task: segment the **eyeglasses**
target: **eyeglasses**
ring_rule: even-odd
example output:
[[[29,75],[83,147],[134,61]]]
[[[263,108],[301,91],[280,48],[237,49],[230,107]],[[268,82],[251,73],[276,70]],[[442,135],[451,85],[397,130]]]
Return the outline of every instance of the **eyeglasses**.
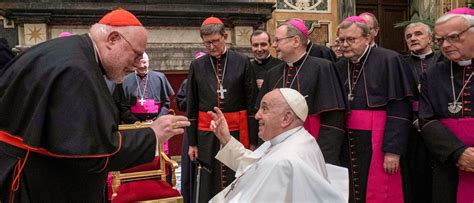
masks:
[[[460,40],[461,35],[463,34],[471,28],[474,27],[472,24],[471,26],[470,26],[464,30],[458,33],[453,34],[442,37],[435,37],[434,42],[437,45],[441,47],[443,44],[445,40],[451,44],[455,42],[459,42]]]
[[[134,61],[135,60],[136,61],[140,61],[143,55],[143,53],[137,50],[135,50],[131,43],[119,32],[119,34],[127,43],[131,48],[133,51],[135,55]]]
[[[204,41],[203,43],[206,47],[210,47],[212,44],[214,47],[220,44],[221,42],[222,37],[220,38],[215,40],[209,41]]]
[[[346,38],[339,38],[339,45],[343,46],[346,43],[346,41],[349,46],[355,43],[358,38],[350,37]]]
[[[293,36],[289,36],[282,38],[275,38],[274,43],[277,44],[278,44],[283,40],[295,37],[295,35]]]

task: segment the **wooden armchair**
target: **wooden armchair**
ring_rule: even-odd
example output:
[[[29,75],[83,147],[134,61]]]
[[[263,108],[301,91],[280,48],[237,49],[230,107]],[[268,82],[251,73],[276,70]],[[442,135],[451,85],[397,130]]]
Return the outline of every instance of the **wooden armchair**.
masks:
[[[108,181],[109,197],[112,203],[127,202],[151,202],[182,203],[183,199],[179,192],[176,189],[176,178],[175,171],[178,166],[177,162],[173,161],[164,153],[163,144],[159,144],[159,152],[153,161],[153,162],[135,167],[122,171],[116,171],[110,172]],[[148,124],[138,123],[125,125],[119,125],[119,130],[128,130],[148,127]],[[169,185],[166,181],[167,170],[166,169],[167,164],[172,167],[170,172],[172,185]]]

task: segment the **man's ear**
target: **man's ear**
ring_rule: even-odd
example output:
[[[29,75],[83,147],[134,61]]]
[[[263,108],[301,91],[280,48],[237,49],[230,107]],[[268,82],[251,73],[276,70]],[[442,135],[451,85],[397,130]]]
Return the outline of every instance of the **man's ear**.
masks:
[[[113,31],[111,32],[107,35],[106,42],[106,47],[109,49],[118,42],[118,41],[121,37],[119,33],[117,31]]]
[[[282,127],[285,128],[292,124],[295,116],[293,112],[289,111],[286,111],[283,115],[282,121],[281,124]]]

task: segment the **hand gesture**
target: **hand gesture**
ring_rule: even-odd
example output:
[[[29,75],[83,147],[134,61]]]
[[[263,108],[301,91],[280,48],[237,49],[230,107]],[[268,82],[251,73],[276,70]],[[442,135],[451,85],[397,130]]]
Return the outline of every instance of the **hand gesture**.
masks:
[[[184,133],[184,127],[190,126],[190,123],[186,117],[182,116],[164,115],[155,120],[150,126],[153,130],[157,139],[157,142],[163,143],[175,135]]]
[[[222,145],[225,145],[231,138],[230,132],[228,128],[228,125],[225,119],[224,115],[219,108],[215,107],[214,108],[215,113],[211,111],[208,112],[212,119],[210,128],[214,133],[219,140]]]

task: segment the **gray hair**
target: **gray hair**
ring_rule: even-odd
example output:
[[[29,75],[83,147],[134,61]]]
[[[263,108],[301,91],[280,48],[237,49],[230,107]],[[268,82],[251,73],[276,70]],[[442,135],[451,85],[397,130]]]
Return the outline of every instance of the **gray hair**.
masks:
[[[308,43],[308,37],[306,36],[298,29],[290,23],[288,21],[279,25],[278,28],[282,26],[287,26],[287,36],[296,36],[300,39],[303,46],[306,47]]]
[[[225,35],[225,29],[224,25],[220,24],[206,24],[208,25],[201,26],[200,31],[201,39],[204,36],[212,35],[213,34],[218,33],[223,36]]]
[[[416,27],[420,26],[423,27],[426,33],[431,36],[432,35],[432,31],[430,27],[429,25],[428,27],[428,25],[421,22],[414,22],[416,23],[411,23],[405,27],[404,33],[405,32],[410,28]]]
[[[437,20],[436,21],[436,25],[445,23],[446,22],[450,20],[455,17],[462,17],[465,21],[468,26],[474,26],[474,16],[461,14],[447,14],[442,16]]]
[[[352,24],[356,24],[357,26],[358,27],[362,29],[362,36],[365,37],[369,36],[370,30],[369,26],[366,24],[357,22],[349,21],[345,21],[341,23],[340,23],[337,30],[337,36],[339,36],[339,30],[341,29],[345,29],[351,26]]]

